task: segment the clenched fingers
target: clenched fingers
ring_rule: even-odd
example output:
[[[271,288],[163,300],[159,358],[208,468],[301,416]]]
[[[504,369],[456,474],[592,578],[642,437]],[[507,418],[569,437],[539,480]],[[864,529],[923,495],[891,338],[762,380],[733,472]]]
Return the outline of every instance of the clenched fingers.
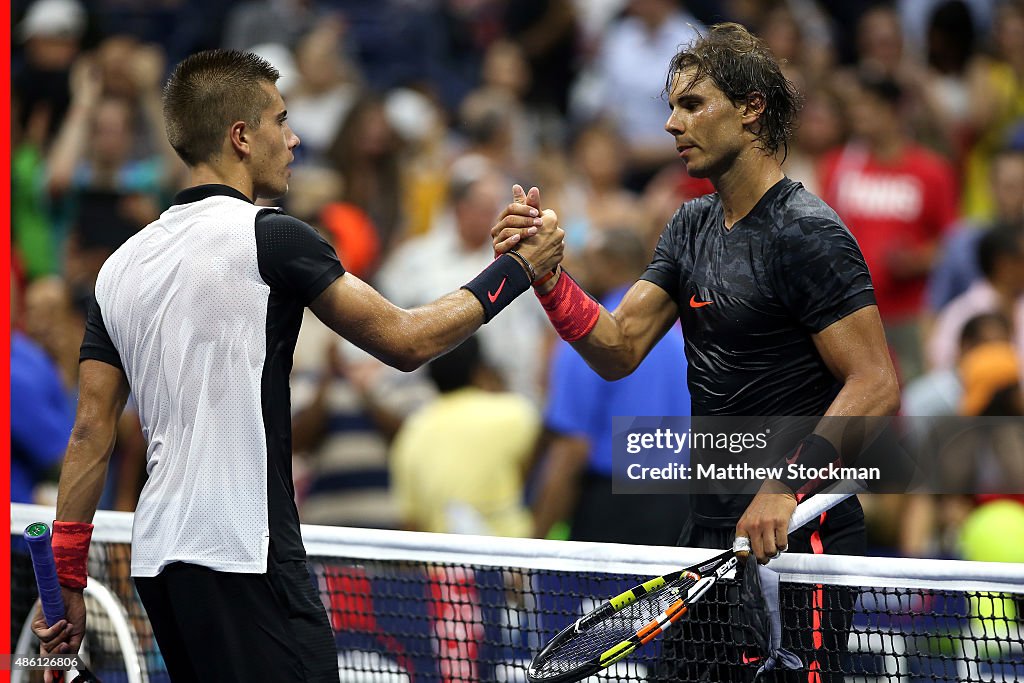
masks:
[[[44,618],[41,615],[33,620],[32,630],[44,646],[55,641],[59,643],[62,639],[66,641],[68,630],[68,622],[63,619],[55,623],[51,626],[47,627]]]
[[[514,202],[507,205],[499,216],[499,221],[511,216],[520,216],[526,218],[535,218],[540,216],[540,210],[525,203]]]
[[[492,240],[496,255],[503,254],[512,248],[521,240],[536,234],[543,223],[543,218],[524,217],[517,215],[509,215],[502,218],[491,230]]]
[[[491,230],[492,242],[496,256],[506,253],[517,246],[522,240],[536,234],[544,224],[544,216],[540,209],[540,193],[538,188],[532,186],[527,193],[520,184],[514,184],[512,190],[513,202],[507,206],[500,216],[499,221]],[[525,224],[521,219],[526,219]]]
[[[506,253],[515,247],[521,240],[524,237],[520,231],[504,231],[493,244],[494,251],[496,256]]]

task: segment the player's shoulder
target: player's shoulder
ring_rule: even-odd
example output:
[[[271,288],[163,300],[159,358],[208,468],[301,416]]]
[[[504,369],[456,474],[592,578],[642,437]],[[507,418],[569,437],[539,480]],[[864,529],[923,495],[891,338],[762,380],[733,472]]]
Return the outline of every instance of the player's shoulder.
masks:
[[[278,207],[258,207],[259,210],[255,218],[255,225],[258,232],[289,231],[299,231],[304,232],[308,231],[317,232],[314,228],[304,221],[288,214]]]
[[[125,272],[136,259],[136,255],[145,250],[145,246],[157,228],[151,223],[131,236],[108,257],[102,265],[97,276],[96,289],[101,288],[106,282],[117,282],[122,278]]]
[[[859,249],[851,232],[836,213],[829,205],[798,183],[794,183],[794,187],[788,189],[788,196],[781,201],[776,219],[771,226],[771,245],[775,254],[783,253],[787,254],[800,253],[807,259],[818,257],[825,259],[837,258],[848,249]]]
[[[695,228],[705,222],[717,212],[721,212],[721,201],[717,193],[710,193],[686,201],[678,208],[669,221],[667,228],[671,231],[678,231]]]
[[[694,215],[701,215],[708,214],[721,207],[721,200],[717,192],[696,197],[687,201],[681,206],[681,210],[685,209]]]
[[[307,223],[276,208],[261,208],[254,221],[257,253],[263,258],[273,255],[290,258],[305,250],[312,249],[318,251],[327,240],[317,229]]]
[[[787,185],[779,195],[772,210],[775,215],[772,224],[773,231],[780,236],[795,234],[803,234],[839,232],[849,232],[838,214],[825,201],[805,188],[802,183],[789,180]]]

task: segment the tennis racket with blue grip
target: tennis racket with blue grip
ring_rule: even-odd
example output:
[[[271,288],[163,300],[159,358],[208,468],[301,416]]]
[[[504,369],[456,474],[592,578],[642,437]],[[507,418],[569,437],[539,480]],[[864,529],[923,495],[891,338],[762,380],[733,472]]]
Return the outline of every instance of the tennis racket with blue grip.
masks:
[[[65,609],[61,589],[58,580],[52,548],[50,530],[47,524],[39,522],[30,525],[25,529],[24,537],[30,552],[44,617],[49,627],[65,618]],[[64,678],[72,683],[99,683],[99,679],[82,664],[76,669],[70,669],[64,674]]]

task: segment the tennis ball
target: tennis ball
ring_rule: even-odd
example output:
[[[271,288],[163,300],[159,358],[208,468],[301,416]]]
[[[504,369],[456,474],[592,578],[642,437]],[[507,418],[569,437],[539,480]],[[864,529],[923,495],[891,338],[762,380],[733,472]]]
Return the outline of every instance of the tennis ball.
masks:
[[[979,506],[968,515],[961,530],[960,541],[963,556],[965,560],[1024,563],[1024,545],[1018,541],[1024,537],[1024,504],[1011,500],[1006,499],[995,501]]]
[[[960,540],[963,557],[967,560],[994,562],[1024,562],[1024,547],[1013,539],[1024,539],[1024,505],[1012,500],[998,500],[980,506],[969,514],[961,530]],[[1016,605],[1013,597],[995,593],[975,593],[969,595],[971,629],[975,636],[983,638],[1009,638],[1016,625]]]

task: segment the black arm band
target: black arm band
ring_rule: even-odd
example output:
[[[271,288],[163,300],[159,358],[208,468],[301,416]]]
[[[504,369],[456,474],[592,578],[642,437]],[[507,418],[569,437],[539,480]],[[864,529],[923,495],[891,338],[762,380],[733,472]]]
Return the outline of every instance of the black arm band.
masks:
[[[840,477],[836,470],[841,464],[841,456],[831,442],[818,434],[812,434],[803,439],[786,461],[785,474],[782,481],[799,497],[805,496],[815,492]]]
[[[529,289],[531,285],[530,278],[521,264],[512,255],[503,254],[487,267],[475,278],[463,286],[479,300],[484,310],[484,323],[488,322],[518,296]]]

